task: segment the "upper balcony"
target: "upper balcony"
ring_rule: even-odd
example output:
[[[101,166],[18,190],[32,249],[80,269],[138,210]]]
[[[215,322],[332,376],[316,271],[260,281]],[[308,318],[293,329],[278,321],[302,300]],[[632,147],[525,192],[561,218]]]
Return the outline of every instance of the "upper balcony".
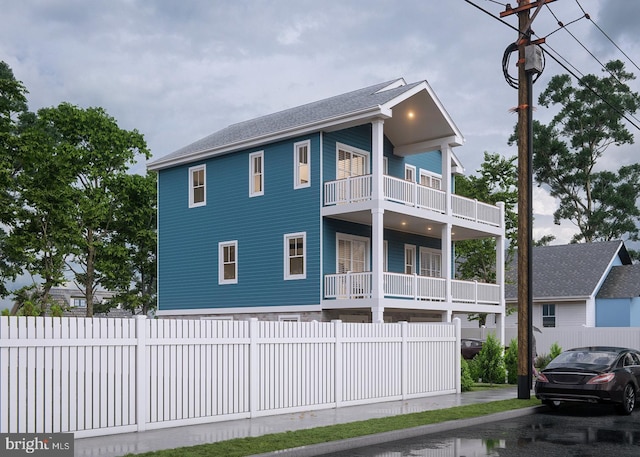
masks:
[[[416,183],[386,175],[383,175],[383,197],[386,201],[425,210],[425,217],[429,217],[427,211],[446,215],[446,206],[447,192],[429,187]],[[372,175],[363,175],[324,183],[324,206],[330,206],[368,201],[372,199]],[[451,193],[451,214],[456,218],[472,221],[494,227],[500,227],[502,223],[501,210],[498,206],[491,205],[457,195]]]

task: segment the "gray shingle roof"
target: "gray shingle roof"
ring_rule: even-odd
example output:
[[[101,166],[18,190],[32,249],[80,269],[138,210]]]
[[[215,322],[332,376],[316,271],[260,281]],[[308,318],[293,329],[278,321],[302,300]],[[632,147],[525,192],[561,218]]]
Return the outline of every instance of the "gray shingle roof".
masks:
[[[229,126],[167,155],[150,164],[150,168],[159,168],[164,163],[185,158],[198,153],[236,144],[253,139],[257,139],[280,132],[285,132],[332,119],[373,109],[382,105],[410,90],[424,81],[403,85],[396,87],[401,79],[396,79],[325,99],[235,124]],[[387,87],[391,89],[383,90]]]
[[[533,259],[533,297],[535,301],[546,298],[577,297],[588,297],[594,293],[599,282],[602,278],[615,256],[619,255],[623,263],[631,263],[628,253],[622,241],[610,241],[606,242],[584,243],[550,246],[534,247],[532,251]],[[515,256],[513,265],[509,267],[505,289],[505,301],[517,301],[517,256]]]
[[[628,298],[640,296],[640,264],[634,264],[632,265],[623,265],[613,267],[607,278],[598,292],[597,298]]]

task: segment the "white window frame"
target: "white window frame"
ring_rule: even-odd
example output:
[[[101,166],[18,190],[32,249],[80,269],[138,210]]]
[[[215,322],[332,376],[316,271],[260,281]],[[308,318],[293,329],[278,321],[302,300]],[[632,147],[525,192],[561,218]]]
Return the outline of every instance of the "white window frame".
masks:
[[[416,182],[416,167],[412,165],[406,164],[405,165],[405,174],[404,179],[407,181],[414,183]]]
[[[294,189],[306,188],[311,186],[311,141],[309,140],[294,143]],[[300,159],[300,150],[306,146],[307,155],[306,158],[306,167],[307,181],[302,183],[302,166]]]
[[[206,165],[202,164],[197,166],[190,167],[188,171],[189,173],[189,208],[204,206],[206,205]],[[195,192],[194,173],[203,171],[203,182],[202,186],[203,190],[203,201],[199,202],[195,202],[194,190]]]
[[[87,306],[87,302],[85,297],[72,297],[71,300],[72,305],[71,306],[75,308],[86,308]]]
[[[404,274],[412,274],[410,275],[416,274],[417,269],[416,260],[416,245],[404,244]],[[407,273],[407,267],[411,266],[413,271],[411,273]],[[411,258],[408,258],[407,253],[410,252]]]
[[[349,170],[349,177],[360,176],[364,176],[370,174],[370,152],[365,150],[360,149],[343,143],[336,143],[336,179],[342,179],[346,177],[340,177],[339,161],[340,151],[341,150],[348,153],[357,155],[362,156],[364,160],[363,171],[361,175],[353,174],[352,173],[353,170]]]
[[[370,259],[370,242],[371,244],[370,238],[338,232],[336,235],[336,273],[339,273],[340,260],[339,249],[340,240],[354,242],[359,242],[364,243],[364,257],[363,262],[364,268],[363,272],[369,272],[371,260]],[[352,261],[354,259],[349,259]]]
[[[227,284],[237,284],[238,280],[238,240],[234,240],[230,241],[219,242],[218,257],[219,285]],[[224,252],[226,247],[234,247],[235,252],[234,269],[234,279],[225,279],[224,275],[225,257]]]
[[[442,190],[442,176],[439,174],[431,172],[427,170],[420,169],[420,184],[437,190]],[[437,185],[434,184],[437,183]]]
[[[388,169],[388,157],[383,157],[383,173],[384,175],[388,175],[389,174]]]
[[[541,312],[542,314],[542,321],[543,327],[550,328],[556,328],[557,326],[557,320],[556,305],[554,304],[544,304],[543,303]],[[550,326],[545,325],[545,318],[551,319],[552,317],[553,321],[553,325],[548,325]],[[545,310],[551,310],[554,312],[552,313],[545,313]]]
[[[249,196],[251,197],[260,196],[264,195],[264,187],[265,181],[264,177],[265,171],[264,155],[264,151],[257,151],[249,155]],[[254,159],[260,157],[261,170],[259,172],[255,170]],[[260,189],[256,191],[255,180],[256,176],[260,178]]]
[[[387,240],[383,240],[383,270],[384,272],[388,272],[388,242]]]
[[[306,279],[306,275],[307,267],[306,262],[307,258],[306,251],[307,246],[306,237],[306,232],[297,232],[297,233],[284,234],[284,280],[293,280]],[[303,247],[303,251],[302,255],[303,263],[303,274],[292,274],[290,270],[290,262],[291,258],[289,248],[289,241],[292,239],[297,239],[302,237]]]
[[[423,247],[421,246],[419,251],[420,253],[420,257],[419,274],[422,276],[435,277],[439,277],[439,278],[443,277],[442,274],[442,252],[436,249]],[[424,274],[425,267],[422,263],[422,256],[426,253],[432,255],[438,256],[440,261],[438,271],[439,275],[437,276],[430,274]],[[431,268],[430,267],[426,273],[432,273]]]

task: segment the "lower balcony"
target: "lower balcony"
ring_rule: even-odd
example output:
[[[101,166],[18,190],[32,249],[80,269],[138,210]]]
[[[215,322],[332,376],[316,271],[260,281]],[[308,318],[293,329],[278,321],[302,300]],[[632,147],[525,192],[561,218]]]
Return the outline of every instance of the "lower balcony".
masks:
[[[447,279],[434,277],[385,272],[383,292],[385,298],[395,298],[430,301],[446,301],[446,283]],[[362,272],[356,273],[350,272],[342,274],[331,274],[325,275],[324,286],[324,294],[326,299],[366,299],[372,297],[372,272]],[[452,302],[456,303],[500,305],[500,286],[496,284],[483,283],[475,281],[451,280]]]

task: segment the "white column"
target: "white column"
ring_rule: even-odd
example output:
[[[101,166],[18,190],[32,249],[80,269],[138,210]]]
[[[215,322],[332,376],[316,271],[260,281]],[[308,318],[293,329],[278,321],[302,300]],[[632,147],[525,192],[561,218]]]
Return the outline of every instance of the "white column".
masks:
[[[372,152],[371,156],[372,174],[372,200],[375,207],[371,210],[372,216],[371,220],[372,234],[371,244],[372,248],[372,322],[384,322],[384,306],[383,302],[384,296],[383,284],[384,266],[384,234],[384,210],[380,206],[383,200],[383,178],[384,134],[383,130],[384,122],[382,119],[377,119],[372,122]]]
[[[452,303],[452,287],[451,283],[452,277],[452,266],[453,262],[452,257],[453,256],[452,249],[452,237],[451,233],[452,227],[451,223],[447,223],[442,226],[441,237],[442,274],[446,280],[445,285],[445,303]]]
[[[509,343],[505,341],[505,324],[506,316],[505,293],[505,239],[504,235],[496,237],[496,283],[500,289],[500,312],[496,314],[496,335],[502,343],[504,345]],[[500,209],[502,225],[504,234],[505,220],[504,218],[505,214],[503,202],[498,202],[497,205]]]
[[[441,144],[441,157],[442,179],[442,190],[446,191],[445,208],[445,214],[451,215],[451,201],[452,187],[451,164],[451,147],[447,144]]]

